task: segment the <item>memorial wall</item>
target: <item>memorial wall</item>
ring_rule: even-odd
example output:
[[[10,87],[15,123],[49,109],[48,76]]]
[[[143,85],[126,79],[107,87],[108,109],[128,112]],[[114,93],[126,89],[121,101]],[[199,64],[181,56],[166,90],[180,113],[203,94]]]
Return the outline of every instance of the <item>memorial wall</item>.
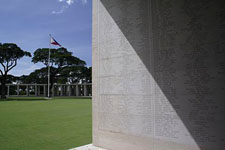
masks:
[[[93,96],[93,145],[111,150],[225,150],[225,0],[219,0],[212,1],[206,0],[101,0],[93,0]]]

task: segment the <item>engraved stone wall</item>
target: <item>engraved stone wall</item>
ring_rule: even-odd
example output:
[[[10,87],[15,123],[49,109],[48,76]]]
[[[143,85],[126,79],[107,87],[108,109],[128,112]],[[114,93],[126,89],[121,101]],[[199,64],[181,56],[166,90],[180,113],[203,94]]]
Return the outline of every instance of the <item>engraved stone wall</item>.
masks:
[[[117,150],[213,150],[223,150],[225,147],[225,101],[225,8],[224,10],[225,2],[221,0],[214,1],[206,0],[195,1],[193,0],[143,0],[139,1],[129,0],[115,0],[111,1],[107,0],[94,0],[93,3],[93,141],[94,145],[108,149]]]

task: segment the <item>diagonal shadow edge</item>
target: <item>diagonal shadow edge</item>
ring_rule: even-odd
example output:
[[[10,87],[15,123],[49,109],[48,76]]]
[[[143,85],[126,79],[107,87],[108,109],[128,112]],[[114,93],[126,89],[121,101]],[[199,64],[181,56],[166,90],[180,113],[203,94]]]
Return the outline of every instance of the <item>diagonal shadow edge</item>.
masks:
[[[186,103],[182,103],[190,100],[188,98],[182,97],[181,101],[176,102],[176,105],[174,102],[177,98],[170,95],[172,93],[167,90],[172,88],[161,83],[163,78],[160,79],[157,75],[160,75],[161,70],[157,70],[156,65],[157,67],[157,60],[154,61],[154,67],[149,66],[149,61],[140,54],[140,48],[138,44],[135,40],[140,40],[134,38],[134,34],[127,29],[132,30],[133,26],[128,28],[123,24],[126,24],[126,19],[129,15],[127,10],[128,9],[124,10],[118,7],[122,5],[128,5],[130,1],[123,2],[116,0],[118,8],[114,10],[110,2],[105,0],[100,0],[104,6],[124,35],[138,55],[149,72],[154,78],[161,90],[167,98],[182,121],[199,147],[200,148],[204,147],[205,141],[202,141],[202,136],[210,136],[202,130],[202,132],[200,128],[204,128],[204,125],[200,123],[199,125],[195,126],[193,121],[187,120],[187,113],[183,112],[177,107],[179,106],[182,108],[186,107]],[[159,29],[156,29],[161,25],[154,25],[151,27],[153,31],[153,36],[147,39],[152,38],[153,42],[153,47],[154,51],[160,51],[161,47],[157,47],[159,43]],[[197,114],[191,114],[197,116],[200,111],[205,109],[203,107],[201,108],[202,103],[201,101],[207,99],[202,95],[207,94],[203,92],[202,94],[193,94],[196,101],[192,105],[189,109],[196,106],[198,107],[199,111],[193,112]],[[210,133],[214,132],[213,136],[219,136],[222,134],[218,132],[223,130],[223,128],[217,124],[224,123],[217,120],[213,120],[216,122],[207,124],[212,131]],[[153,23],[158,21],[159,18],[153,15],[157,11],[156,5],[160,5],[155,1],[153,1],[153,6],[150,7],[153,17]],[[214,95],[215,98],[224,99],[224,94],[218,93]],[[191,88],[184,84],[181,86],[176,83],[175,87],[178,87],[182,89]],[[123,14],[124,12],[123,16],[119,16],[114,12],[120,10]],[[199,82],[204,75],[200,75],[194,82]],[[215,85],[221,86],[216,79],[212,84]],[[214,142],[209,142],[208,147],[215,147],[215,145],[209,145]],[[160,54],[156,52],[152,56],[158,56],[158,59]],[[200,83],[199,86],[204,85],[203,89],[206,88],[204,83]],[[168,59],[169,54],[164,54],[167,56],[161,56]],[[216,148],[224,146],[219,143],[219,147],[218,144]],[[207,14],[205,15],[210,17],[208,18],[215,17]],[[129,21],[135,24],[135,20],[131,20]],[[198,34],[194,35],[191,35],[197,38]],[[183,55],[178,59],[184,59]],[[194,59],[200,59],[199,55]],[[195,71],[193,68],[188,71]],[[205,114],[205,117],[209,117],[208,114]],[[216,1],[216,6],[220,5]],[[177,47],[172,47],[170,50],[174,48],[177,49]],[[148,2],[150,1],[143,1],[143,3]],[[195,45],[196,43],[191,44],[189,45]],[[129,17],[130,20],[133,17]],[[149,21],[147,24],[149,27]],[[199,132],[195,131],[199,129]],[[171,56],[174,57],[179,57],[177,56]],[[136,9],[132,11],[137,11]],[[198,96],[203,96],[202,98]],[[184,78],[183,83],[185,82]],[[150,32],[148,28],[148,32]],[[174,68],[170,68],[171,70]],[[184,50],[187,51],[187,49]],[[224,79],[221,80],[224,81]],[[149,12],[149,7],[148,10]],[[169,46],[171,45],[166,45]],[[172,61],[174,60],[169,60]],[[213,65],[215,64],[210,64]],[[196,118],[199,119],[201,118]],[[194,120],[197,121],[199,120]]]

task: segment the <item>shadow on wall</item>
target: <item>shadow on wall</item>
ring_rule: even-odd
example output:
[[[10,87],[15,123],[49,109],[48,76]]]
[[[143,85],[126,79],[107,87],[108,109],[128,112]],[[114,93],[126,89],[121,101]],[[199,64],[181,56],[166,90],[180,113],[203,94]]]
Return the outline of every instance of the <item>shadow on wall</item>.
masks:
[[[225,28],[225,4],[223,0],[209,1],[211,0],[202,0],[198,1],[190,0],[154,0],[150,1],[146,0],[137,1],[127,0],[129,1],[115,0],[111,1],[107,0],[100,0],[106,9],[134,49],[151,75],[178,115],[200,149],[207,148],[217,150],[222,150],[225,146],[225,120]],[[169,127],[170,123],[176,126],[176,119],[171,119],[170,110],[165,109],[161,112],[156,110],[162,106],[165,100],[161,99],[157,96],[159,91],[155,91],[156,96],[155,98],[156,120],[155,135],[157,139],[164,135],[157,135],[161,124],[157,125],[157,117],[163,117]],[[170,138],[179,139],[179,135]],[[119,3],[116,6],[111,4]],[[177,134],[174,130],[171,133]]]

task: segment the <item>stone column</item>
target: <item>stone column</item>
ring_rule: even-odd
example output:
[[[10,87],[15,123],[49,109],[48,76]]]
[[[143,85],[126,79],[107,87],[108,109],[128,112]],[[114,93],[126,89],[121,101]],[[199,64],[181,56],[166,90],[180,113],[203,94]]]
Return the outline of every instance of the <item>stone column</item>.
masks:
[[[36,83],[35,86],[35,96],[38,96],[38,91]]]
[[[60,93],[59,88],[60,88],[58,84],[57,87],[57,96],[60,96]]]
[[[71,96],[71,85],[68,85],[68,96]]]
[[[38,85],[38,96],[40,96],[40,85]]]
[[[92,84],[90,84],[90,90],[89,88],[90,92],[89,90],[90,96],[92,96]]]
[[[63,96],[63,91],[64,93],[63,89],[64,91],[62,84],[60,87],[61,89],[60,96]]]
[[[76,96],[80,96],[79,84],[76,84]]]
[[[29,96],[29,85],[26,85],[26,96]]]
[[[83,94],[84,92],[83,96],[88,96],[87,85],[85,82],[83,85],[84,90],[83,88],[84,91]]]
[[[19,84],[17,84],[17,96],[19,96]]]
[[[48,96],[46,94],[46,85],[43,85],[44,89],[43,94],[44,92],[44,97]]]
[[[8,85],[7,88],[7,95],[9,98],[10,92],[10,85]]]

